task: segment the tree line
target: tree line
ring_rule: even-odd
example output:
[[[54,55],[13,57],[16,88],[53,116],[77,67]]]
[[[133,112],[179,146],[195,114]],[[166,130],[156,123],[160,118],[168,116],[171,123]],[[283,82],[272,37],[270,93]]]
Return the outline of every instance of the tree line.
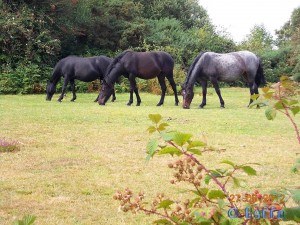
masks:
[[[1,64],[0,73],[0,94],[35,93],[43,93],[48,79],[56,62],[63,57],[70,55],[90,56],[101,55],[113,57],[124,50],[131,49],[139,51],[161,50],[170,53],[176,61],[175,76],[177,82],[182,82],[186,71],[194,58],[202,51],[228,52],[240,50],[250,50],[257,54],[263,59],[267,82],[276,82],[281,74],[294,75],[295,79],[300,79],[300,7],[295,9],[286,24],[277,31],[277,39],[273,38],[263,25],[256,25],[249,31],[249,35],[240,43],[235,43],[226,32],[219,31],[211,21],[207,11],[195,0],[168,0],[164,1],[156,0],[88,0],[84,1],[74,0],[23,0],[19,1],[9,0],[0,0],[0,44],[1,48],[0,59]],[[140,87],[147,91],[154,91],[156,82],[141,82]],[[87,91],[95,89],[94,84],[77,84],[80,91]],[[125,85],[119,84],[119,91],[124,91]],[[243,82],[237,82],[232,85],[243,85]]]

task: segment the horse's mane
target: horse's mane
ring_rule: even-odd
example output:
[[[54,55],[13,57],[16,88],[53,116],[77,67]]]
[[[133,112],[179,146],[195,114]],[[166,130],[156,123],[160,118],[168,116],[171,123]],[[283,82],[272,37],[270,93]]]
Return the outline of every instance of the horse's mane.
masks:
[[[108,67],[106,71],[106,75],[108,75],[112,70],[115,66],[122,58],[124,56],[129,52],[132,52],[132,50],[127,50],[123,52],[119,54],[119,55],[115,57]]]
[[[187,83],[194,68],[198,61],[205,52],[200,52],[196,58],[195,58],[188,71],[185,83]]]

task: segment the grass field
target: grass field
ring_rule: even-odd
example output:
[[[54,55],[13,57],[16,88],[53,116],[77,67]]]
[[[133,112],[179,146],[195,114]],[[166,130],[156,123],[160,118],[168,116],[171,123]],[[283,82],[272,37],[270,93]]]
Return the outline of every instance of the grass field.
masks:
[[[228,159],[240,164],[250,162],[258,162],[263,166],[255,166],[259,175],[247,178],[248,186],[241,189],[229,189],[234,193],[253,192],[255,188],[265,192],[271,189],[299,186],[299,175],[290,174],[290,169],[294,163],[299,148],[291,124],[281,114],[273,121],[268,121],[264,115],[264,110],[247,109],[249,90],[240,88],[226,88],[222,90],[226,109],[220,109],[217,95],[210,89],[206,109],[197,109],[201,99],[199,95],[195,97],[190,110],[185,110],[180,106],[174,106],[174,96],[166,96],[164,107],[155,107],[160,97],[151,94],[141,93],[142,103],[140,107],[126,105],[130,94],[117,94],[117,101],[113,103],[109,102],[103,107],[93,102],[97,94],[79,94],[75,103],[69,101],[71,97],[70,92],[61,104],[56,101],[58,93],[51,102],[45,102],[45,95],[12,95],[0,96],[0,137],[7,137],[21,142],[21,150],[17,152],[0,154],[0,224],[11,224],[14,220],[22,218],[26,214],[32,214],[37,216],[36,224],[79,224],[132,225],[151,224],[154,218],[146,216],[126,214],[118,211],[118,203],[111,198],[116,191],[128,187],[135,191],[144,190],[149,201],[158,192],[164,192],[173,197],[182,197],[182,186],[169,184],[173,171],[167,168],[167,163],[173,160],[169,156],[157,157],[146,163],[145,147],[151,136],[146,131],[151,122],[148,118],[148,113],[159,113],[170,124],[170,128],[193,134],[195,138],[205,139],[210,145],[227,150],[223,153],[206,153],[200,160],[213,169],[222,159]]]

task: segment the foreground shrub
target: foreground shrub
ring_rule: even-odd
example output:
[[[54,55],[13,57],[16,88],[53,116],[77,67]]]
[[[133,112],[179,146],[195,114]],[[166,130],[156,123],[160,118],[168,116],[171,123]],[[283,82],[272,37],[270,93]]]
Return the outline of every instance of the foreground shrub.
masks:
[[[168,164],[168,167],[174,171],[173,179],[170,180],[171,184],[187,183],[193,188],[186,191],[191,194],[189,198],[181,200],[172,200],[163,193],[158,193],[155,199],[148,203],[145,200],[145,195],[143,191],[135,195],[128,187],[123,191],[119,191],[114,195],[114,199],[120,201],[120,209],[125,212],[152,214],[161,218],[152,222],[155,224],[165,224],[169,225],[174,224],[182,225],[223,224],[278,224],[280,220],[284,218],[285,209],[283,209],[285,202],[281,199],[279,193],[269,194],[263,194],[256,190],[252,193],[239,194],[233,195],[228,192],[229,186],[240,187],[242,182],[239,175],[243,173],[251,176],[256,175],[256,170],[252,168],[250,163],[239,165],[229,160],[222,160],[219,165],[227,165],[226,168],[209,169],[201,159],[201,155],[211,151],[220,151],[208,146],[206,143],[200,140],[192,140],[192,135],[184,133],[166,130],[168,124],[161,121],[161,116],[157,114],[150,114],[149,117],[155,125],[148,127],[149,133],[158,132],[159,137],[151,140],[147,146],[147,161],[157,155],[162,155],[169,154],[177,159],[173,162]],[[293,210],[295,209],[290,209],[289,214],[294,215]],[[292,215],[289,220],[297,220]]]

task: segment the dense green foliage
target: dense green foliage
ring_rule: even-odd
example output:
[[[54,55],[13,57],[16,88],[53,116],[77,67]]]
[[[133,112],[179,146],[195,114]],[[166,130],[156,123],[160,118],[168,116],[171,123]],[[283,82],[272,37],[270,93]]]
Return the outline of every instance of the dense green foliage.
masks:
[[[186,71],[194,58],[200,51],[230,52],[240,49],[247,49],[253,51],[262,57],[264,62],[267,80],[273,83],[283,73],[300,77],[299,35],[300,17],[299,8],[294,10],[289,21],[278,32],[278,39],[274,40],[263,25],[255,26],[243,42],[239,44],[235,43],[228,35],[217,30],[210,20],[207,11],[195,0],[172,0],[164,1],[152,0],[148,1],[142,0],[124,0],[120,1],[112,0],[89,0],[85,1],[73,0],[18,0],[0,0],[0,44],[1,48],[0,59],[1,66],[0,71],[0,94],[11,93],[40,93],[45,91],[45,85],[51,74],[52,68],[59,59],[68,55],[92,56],[101,54],[113,57],[120,52],[129,48],[140,51],[155,50],[161,50],[169,52],[175,59],[179,76],[176,82],[183,82]],[[145,90],[157,89],[157,82],[147,82]],[[83,83],[78,87],[80,91],[90,90],[91,85]],[[274,46],[278,47],[274,51]]]

